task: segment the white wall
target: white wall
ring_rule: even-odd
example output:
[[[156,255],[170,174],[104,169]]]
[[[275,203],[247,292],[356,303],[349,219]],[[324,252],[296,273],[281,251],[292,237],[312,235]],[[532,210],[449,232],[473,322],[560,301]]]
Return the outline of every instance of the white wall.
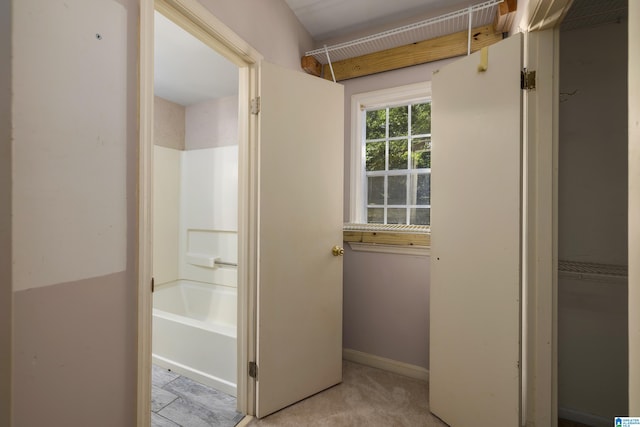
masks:
[[[181,201],[180,226],[180,255],[179,272],[180,278],[237,287],[237,269],[227,267],[211,268],[207,265],[211,259],[218,259],[224,262],[237,263],[238,166],[238,146],[232,146],[182,151]]]
[[[231,146],[184,151],[167,148],[155,145],[154,150],[154,275],[156,284],[160,285],[182,279],[237,287],[237,271],[231,267],[212,268],[211,260],[216,258],[225,262],[237,263],[237,213],[238,151],[237,146]]]
[[[155,145],[154,150],[154,191],[153,260],[153,273],[156,285],[178,280],[179,276],[178,264],[179,256],[179,243],[180,205],[181,199],[180,194],[182,170],[182,151]]]
[[[629,1],[629,31],[628,35],[629,47],[629,62],[628,67],[629,89],[628,95],[629,105],[629,215],[629,349],[629,364],[630,368],[629,377],[629,413],[635,415],[640,414],[640,254],[640,41],[640,4],[636,1]]]
[[[560,260],[627,265],[627,72],[626,23],[560,32],[560,90],[561,94],[559,136],[559,205],[558,250]],[[627,413],[627,378],[628,374],[627,333],[627,282],[623,280],[583,280],[560,273],[558,283],[558,404],[561,416],[567,410],[601,417],[610,420],[613,416]]]
[[[238,170],[238,96],[232,96],[200,102],[186,107],[185,146],[187,151],[182,152],[181,197],[179,278],[237,287],[237,272],[236,268],[222,267],[211,268],[206,266],[214,259],[230,263],[237,263]]]

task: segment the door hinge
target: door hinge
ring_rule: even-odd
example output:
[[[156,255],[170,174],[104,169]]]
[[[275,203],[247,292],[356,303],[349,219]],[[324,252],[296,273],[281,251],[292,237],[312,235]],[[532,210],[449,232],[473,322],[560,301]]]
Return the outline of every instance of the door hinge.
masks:
[[[536,88],[536,71],[528,71],[525,67],[521,72],[521,90],[532,90]]]
[[[261,99],[260,97],[256,97],[256,98],[251,99],[251,114],[253,115],[257,115],[260,111],[261,103]]]
[[[151,292],[154,293],[155,289],[154,281],[154,277],[152,277],[151,280]]]
[[[249,362],[249,376],[257,380],[258,370],[257,363],[255,362]]]

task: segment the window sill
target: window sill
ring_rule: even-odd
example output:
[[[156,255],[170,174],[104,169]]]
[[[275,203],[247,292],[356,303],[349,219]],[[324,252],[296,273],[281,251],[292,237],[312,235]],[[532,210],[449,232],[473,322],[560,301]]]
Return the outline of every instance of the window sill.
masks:
[[[356,251],[399,254],[419,256],[430,256],[430,233],[428,227],[414,226],[379,225],[363,224],[345,224],[343,231],[343,240],[348,243],[352,250]]]

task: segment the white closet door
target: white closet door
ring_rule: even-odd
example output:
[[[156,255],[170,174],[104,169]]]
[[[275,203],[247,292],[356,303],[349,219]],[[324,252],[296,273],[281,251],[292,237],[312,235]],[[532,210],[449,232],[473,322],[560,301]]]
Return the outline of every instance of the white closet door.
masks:
[[[332,246],[342,244],[343,205],[344,99],[342,86],[319,78],[285,69],[263,62],[260,68],[260,91],[261,95],[259,164],[260,184],[257,356],[258,370],[256,412],[258,417],[262,417],[336,384],[342,380],[342,257],[332,255]]]
[[[432,185],[432,230],[430,332],[430,404],[432,412],[453,427],[482,426],[518,426],[520,411],[520,370],[521,188],[522,166],[521,93],[520,84],[522,37],[517,34],[489,48],[487,71],[479,72],[480,51],[444,67],[433,76],[432,89],[433,114]]]

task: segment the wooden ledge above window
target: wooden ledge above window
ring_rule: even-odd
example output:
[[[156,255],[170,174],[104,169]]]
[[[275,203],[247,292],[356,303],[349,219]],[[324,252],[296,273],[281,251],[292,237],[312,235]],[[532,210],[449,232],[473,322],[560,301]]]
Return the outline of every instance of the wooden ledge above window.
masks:
[[[430,231],[429,227],[423,226],[399,225],[361,224],[345,224],[343,231],[343,240],[349,244],[352,250],[372,252],[397,253],[415,255],[428,255],[430,247]]]
[[[499,3],[478,5],[474,17],[480,25],[470,30],[459,23],[468,21],[466,8],[422,21],[335,45],[310,51],[301,60],[302,69],[308,73],[325,79],[338,81],[365,76],[468,54],[469,49],[474,52],[500,41],[512,27],[517,7],[517,0],[504,0]],[[421,27],[423,32],[439,36],[421,41],[413,31]],[[337,59],[326,65],[324,56],[333,54]],[[490,13],[486,16],[482,10],[488,12],[489,8],[495,9],[495,16],[492,23]],[[397,40],[414,40],[409,44],[397,46]],[[375,39],[375,48],[384,49],[370,52]]]
[[[335,75],[336,82],[353,78],[365,76],[454,57],[468,54],[468,38],[469,30],[455,33],[423,41],[343,60],[332,62],[333,74],[331,72],[328,64],[322,65],[314,57],[306,56],[301,58],[301,68],[308,73],[331,81]],[[495,31],[493,25],[487,25],[473,29],[470,49],[473,53],[484,47],[489,46],[503,39],[503,34]]]

